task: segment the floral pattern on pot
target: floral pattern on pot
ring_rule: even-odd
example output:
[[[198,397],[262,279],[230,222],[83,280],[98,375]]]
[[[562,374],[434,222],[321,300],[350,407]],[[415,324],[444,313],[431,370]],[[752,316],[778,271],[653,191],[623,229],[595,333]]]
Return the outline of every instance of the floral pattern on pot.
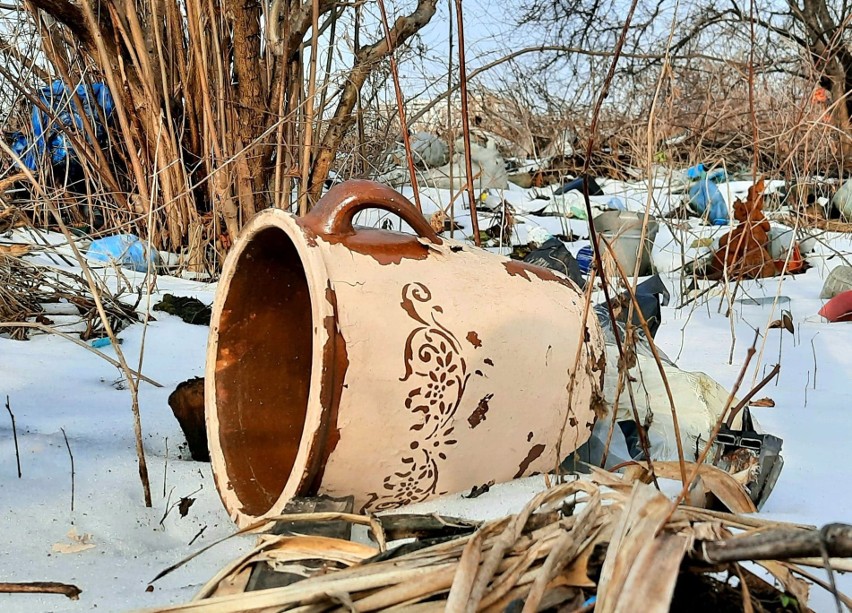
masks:
[[[384,493],[372,492],[362,510],[381,511],[424,500],[432,495],[447,493],[437,491],[441,460],[446,460],[448,448],[456,444],[453,422],[470,376],[457,336],[437,320],[444,310],[440,305],[432,304],[432,292],[422,283],[410,283],[403,286],[401,306],[418,325],[410,333],[406,339],[404,353],[404,374],[399,381],[413,381],[418,385],[410,390],[405,401],[405,408],[420,419],[409,428],[416,435],[409,445],[412,454],[401,459],[403,467],[383,479]]]

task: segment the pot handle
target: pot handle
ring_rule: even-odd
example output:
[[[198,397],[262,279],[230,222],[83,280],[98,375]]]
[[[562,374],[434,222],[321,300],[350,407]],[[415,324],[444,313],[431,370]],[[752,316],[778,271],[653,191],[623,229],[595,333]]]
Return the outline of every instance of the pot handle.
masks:
[[[398,216],[410,226],[418,236],[438,245],[442,244],[442,240],[423,216],[408,199],[391,188],[368,180],[350,180],[334,186],[321,198],[304,219],[320,234],[329,235],[350,235],[356,233],[352,223],[355,215],[364,209],[377,208],[390,212]]]

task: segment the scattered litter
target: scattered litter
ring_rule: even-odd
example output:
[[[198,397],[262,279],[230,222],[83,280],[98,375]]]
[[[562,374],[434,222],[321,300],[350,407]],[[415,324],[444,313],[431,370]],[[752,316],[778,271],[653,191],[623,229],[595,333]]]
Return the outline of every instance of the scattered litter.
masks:
[[[614,255],[623,270],[627,275],[632,275],[639,261],[639,276],[646,276],[654,273],[652,254],[654,242],[659,229],[659,223],[651,216],[645,230],[644,242],[642,238],[642,231],[644,220],[644,215],[623,211],[606,211],[594,219],[594,225],[600,239],[609,245],[609,249],[601,244],[601,254],[604,267],[609,277],[617,276],[617,270],[608,270],[607,261]]]
[[[818,314],[833,323],[852,321],[852,290],[847,290],[839,293],[832,298],[819,310]]]
[[[147,272],[150,267],[155,267],[159,261],[158,253],[153,249],[147,258],[148,245],[133,234],[123,234],[110,236],[95,240],[91,243],[86,254],[89,259],[102,262],[113,262],[122,267],[128,268],[137,272]]]
[[[544,232],[547,236],[541,236],[531,231],[529,236],[531,244],[538,246],[522,260],[527,263],[555,270],[567,276],[582,289],[586,284],[578,262],[559,239],[548,234],[542,228],[535,228]]]
[[[565,184],[561,187],[554,191],[554,195],[561,195],[573,190],[583,192],[584,182],[587,186],[588,194],[591,196],[601,196],[605,193],[593,177],[578,177]]]
[[[762,508],[774,488],[784,464],[783,458],[780,454],[783,443],[782,439],[776,436],[757,432],[749,408],[743,408],[742,424],[737,430],[723,424],[717,436],[717,442],[721,447],[720,458],[715,464],[721,469],[731,474],[747,473],[748,479],[745,486],[758,511]],[[768,406],[764,404],[758,405],[753,406]]]
[[[101,144],[105,144],[106,131],[102,117],[109,121],[114,109],[114,103],[108,87],[102,83],[95,83],[90,86],[84,84],[77,87],[75,92],[83,104],[82,112],[74,102],[71,90],[60,80],[54,80],[50,86],[41,88],[38,97],[42,105],[51,111],[51,117],[39,107],[34,105],[31,110],[31,136],[18,132],[12,135],[12,149],[22,160],[28,169],[35,170],[39,167],[42,158],[46,155],[52,164],[56,165],[77,157],[65,128],[73,128],[81,134],[85,134],[81,114],[86,116],[87,120],[93,128],[95,136]]]
[[[594,258],[594,254],[591,245],[584,245],[578,252],[576,259],[581,272],[584,275],[588,274],[591,270]]]
[[[748,189],[748,196],[745,201],[737,200],[734,206],[734,217],[740,224],[721,238],[710,267],[711,273],[708,278],[719,278],[726,272],[731,278],[759,278],[775,276],[777,272],[776,264],[768,250],[770,223],[765,217],[762,210],[764,182],[760,181]]]
[[[852,221],[852,179],[851,179],[844,182],[831,199],[831,204],[839,213],[842,218],[847,221]]]
[[[706,217],[711,224],[718,225],[727,225],[729,220],[726,202],[717,184],[708,178],[705,178],[700,180],[691,187],[689,191],[689,205],[693,212],[702,217]]]
[[[410,144],[413,156],[416,164],[421,167],[430,168],[440,167],[448,163],[449,159],[449,149],[447,143],[442,139],[434,134],[423,132],[418,132],[411,137]]]
[[[852,266],[845,265],[841,265],[832,269],[826,279],[820,294],[820,299],[830,299],[844,292],[852,289]]]

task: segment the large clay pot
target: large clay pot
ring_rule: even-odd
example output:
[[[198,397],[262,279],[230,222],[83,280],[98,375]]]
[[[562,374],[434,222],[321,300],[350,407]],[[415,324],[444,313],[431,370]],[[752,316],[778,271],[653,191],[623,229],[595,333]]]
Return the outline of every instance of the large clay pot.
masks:
[[[336,186],[302,219],[276,209],[262,212],[249,222],[226,260],[213,311],[206,367],[206,420],[216,486],[229,513],[240,526],[277,511],[294,495],[354,495],[357,510],[385,510],[476,485],[548,471],[589,437],[600,392],[605,358],[602,335],[593,313],[582,326],[583,297],[567,277],[438,237],[410,202],[391,189],[368,181],[352,181]],[[352,226],[353,215],[366,208],[380,208],[400,216],[419,236]]]

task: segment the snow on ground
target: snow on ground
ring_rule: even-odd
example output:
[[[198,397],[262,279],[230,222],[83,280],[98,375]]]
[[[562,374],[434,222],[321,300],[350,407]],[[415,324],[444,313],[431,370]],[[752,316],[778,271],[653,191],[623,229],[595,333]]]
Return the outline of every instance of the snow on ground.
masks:
[[[199,548],[235,531],[215,492],[209,465],[191,461],[166,400],[178,382],[203,374],[207,327],[186,324],[175,317],[157,311],[146,329],[139,323],[121,332],[122,349],[135,367],[145,332],[143,372],[163,385],[161,389],[142,382],[139,397],[154,507],[144,508],[134,448],[130,395],[117,368],[63,338],[35,333],[27,343],[0,337],[0,402],[8,395],[17,426],[23,478],[17,478],[11,424],[5,411],[0,412],[0,511],[4,519],[0,540],[0,581],[59,581],[77,584],[83,591],[79,602],[52,595],[0,595],[0,612],[125,610],[189,600],[212,575],[254,541],[251,537],[232,538],[146,589],[156,573]],[[809,260],[814,267],[801,276],[742,282],[727,319],[728,299],[712,294],[684,307],[679,271],[662,273],[672,294],[656,342],[683,369],[705,371],[728,389],[735,383],[756,328],[759,332],[758,352],[742,386],[747,389],[781,358],[781,376],[760,393],[775,400],[776,407],[753,410],[763,429],[783,438],[784,470],[762,514],[775,519],[819,525],[836,521],[852,522],[847,481],[852,425],[850,375],[852,368],[852,324],[827,324],[816,314],[823,302],[818,296],[827,272],[852,254],[852,241],[847,236],[824,234]],[[454,495],[419,505],[415,508],[484,519],[516,511],[545,483],[536,477],[500,485],[473,501]],[[703,248],[690,246],[696,238],[720,234],[727,229],[700,227],[694,222],[678,229],[662,226],[655,242],[655,261],[664,272],[681,265],[680,243],[685,245],[687,258]],[[540,224],[552,232],[587,237],[587,222],[519,213],[515,242],[524,242],[529,229]],[[159,277],[151,305],[165,292],[212,301],[216,287],[171,277]],[[643,210],[648,197],[647,185],[605,184],[606,193],[622,197],[630,210]],[[520,209],[534,211],[540,190],[512,189],[502,195]],[[653,211],[668,211],[677,197],[655,182],[652,193]],[[426,215],[449,203],[449,191],[423,190]],[[792,311],[796,334],[766,326],[780,315],[780,307]],[[831,599],[815,587],[811,606],[817,611],[835,610]],[[458,199],[456,205],[457,220],[469,234],[470,216]],[[196,499],[184,518],[173,504],[185,495]],[[74,507],[71,511],[71,468],[62,428],[74,457]],[[383,216],[366,213],[360,222],[381,225]],[[779,297],[775,306],[754,304],[761,297]],[[133,283],[143,283],[143,274],[124,271]],[[852,593],[852,580],[841,577],[840,586]],[[575,253],[585,241],[568,244]],[[483,215],[480,226],[487,227],[490,219]],[[553,197],[541,206],[554,206]]]

